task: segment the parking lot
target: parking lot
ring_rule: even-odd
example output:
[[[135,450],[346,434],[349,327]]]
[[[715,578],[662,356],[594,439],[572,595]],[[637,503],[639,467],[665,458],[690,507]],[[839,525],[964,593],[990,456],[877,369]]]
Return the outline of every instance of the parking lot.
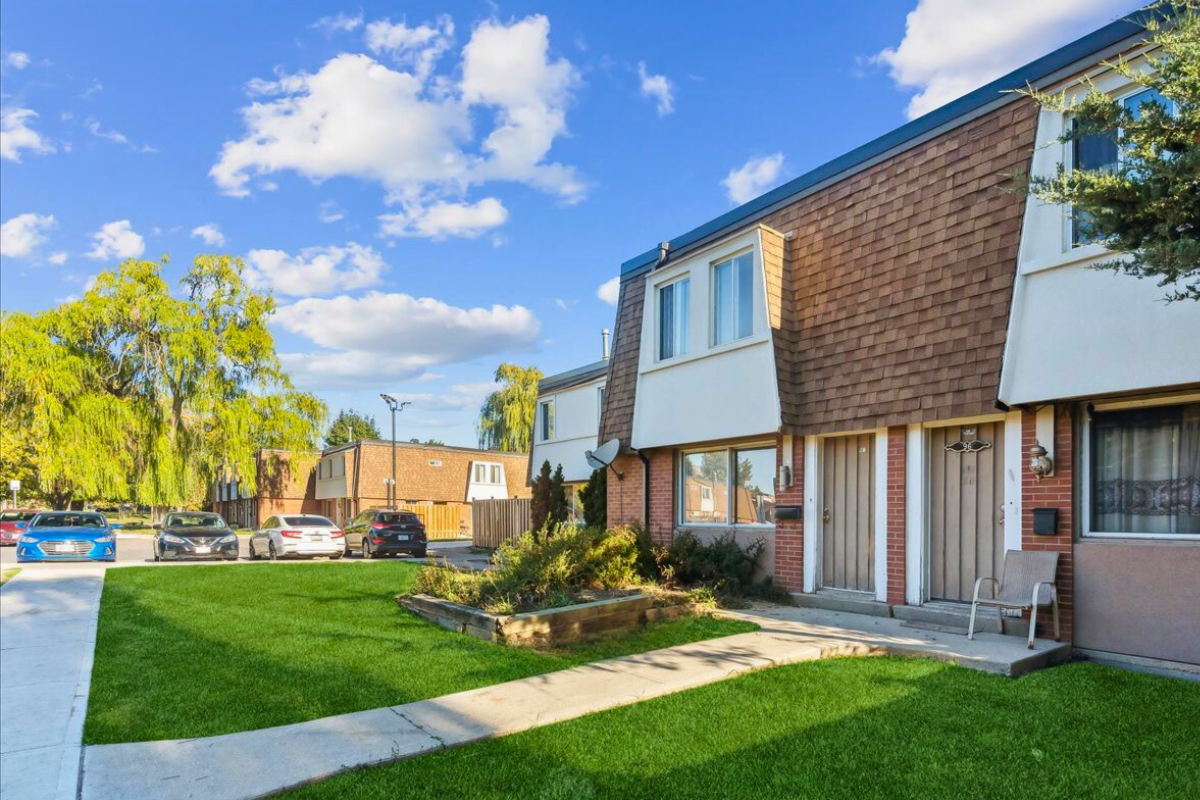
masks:
[[[239,562],[218,560],[204,561],[198,560],[163,562],[153,562],[151,547],[152,538],[148,535],[118,534],[117,551],[117,563],[123,565],[143,565],[166,566],[209,564],[213,565],[249,562],[246,537],[239,537]],[[458,540],[429,542],[429,556],[440,560],[445,559],[458,566],[481,568],[487,565],[488,555],[471,552],[471,542]],[[65,562],[22,563],[22,569],[52,568],[55,564],[65,563],[83,565],[93,563],[97,566],[105,566],[99,563],[82,561]],[[0,547],[0,565],[16,565],[16,547]],[[361,563],[362,559],[356,555],[341,559],[339,563]],[[315,561],[327,561],[322,558]],[[291,561],[304,559],[287,559]]]

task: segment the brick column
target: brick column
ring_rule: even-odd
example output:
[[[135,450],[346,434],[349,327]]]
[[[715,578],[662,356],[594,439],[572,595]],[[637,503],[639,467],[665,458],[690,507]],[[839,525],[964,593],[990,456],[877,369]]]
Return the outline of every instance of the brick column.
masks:
[[[642,462],[634,455],[625,454],[617,458],[613,465],[614,470],[623,474],[623,480],[619,480],[616,474],[610,469],[607,479],[608,523],[613,526],[625,524],[644,525]]]
[[[785,489],[777,486],[776,501],[778,505],[795,505],[801,508],[801,518],[793,520],[777,520],[775,526],[775,553],[774,582],[792,592],[803,592],[803,572],[804,538],[803,523],[804,491],[804,438],[799,436],[793,438],[792,459],[793,482],[791,487]],[[783,463],[783,450],[781,442],[777,447],[777,466]]]
[[[1022,414],[1022,549],[1029,551],[1056,551],[1060,553],[1057,577],[1057,582],[1060,604],[1060,622],[1063,641],[1071,641],[1073,628],[1073,537],[1074,531],[1073,496],[1074,421],[1069,406],[1055,406],[1056,422],[1054,476],[1038,480],[1027,468],[1028,454],[1036,438],[1036,414],[1027,410]],[[1058,532],[1052,536],[1034,535],[1033,530],[1033,513],[1034,508],[1058,508]],[[1054,634],[1049,612],[1040,611],[1038,636],[1049,638]]]
[[[907,428],[903,425],[888,428],[887,445],[887,518],[886,522],[887,532],[886,550],[887,566],[887,603],[894,605],[904,604],[906,600],[906,482]]]

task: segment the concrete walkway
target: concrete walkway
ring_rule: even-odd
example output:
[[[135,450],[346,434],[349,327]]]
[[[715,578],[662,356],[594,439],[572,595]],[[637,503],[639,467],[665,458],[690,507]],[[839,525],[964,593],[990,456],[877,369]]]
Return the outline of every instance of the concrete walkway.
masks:
[[[759,623],[763,630],[622,658],[423,701],[255,731],[195,739],[86,747],[82,783],[82,800],[134,798],[141,800],[225,800],[257,798],[346,771],[516,732],[696,687],[762,668],[841,655],[906,655],[938,658],[1001,674],[1015,674],[1069,657],[1070,647],[1040,640],[1032,653],[1016,638],[983,633],[971,643],[962,636],[903,628],[899,620],[809,609],[771,607],[727,614]]]
[[[0,797],[27,800],[72,800],[77,796],[82,737],[100,597],[104,571],[83,567],[57,567],[51,570],[23,570],[0,589]]]

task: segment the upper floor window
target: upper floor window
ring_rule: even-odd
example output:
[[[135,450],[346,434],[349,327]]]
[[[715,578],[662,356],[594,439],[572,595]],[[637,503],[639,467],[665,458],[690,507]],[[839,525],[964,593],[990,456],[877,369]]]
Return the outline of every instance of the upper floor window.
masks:
[[[664,360],[686,353],[689,324],[690,290],[690,279],[685,278],[658,288],[659,300],[659,359]]]
[[[486,484],[499,485],[504,483],[504,479],[503,466],[495,463],[481,462],[475,462],[473,466],[472,482],[478,484]]]
[[[597,421],[598,425],[602,423],[603,413],[604,413],[605,393],[605,386],[598,387],[597,394],[597,406],[598,410]]]
[[[1121,161],[1116,132],[1109,131],[1083,136],[1074,142],[1071,163],[1073,170],[1115,170]],[[1173,115],[1177,111],[1174,102],[1164,97],[1156,89],[1144,89],[1121,99],[1122,105],[1131,112],[1135,119],[1140,119],[1142,107],[1147,103],[1155,102],[1163,106]],[[1089,215],[1081,211],[1073,211],[1071,218],[1071,240],[1073,247],[1092,243],[1098,240],[1091,228]]]
[[[753,252],[746,252],[742,254],[715,264],[713,268],[712,316],[713,320],[713,344],[718,345],[748,337],[753,333]]]
[[[552,399],[540,402],[538,409],[538,424],[540,431],[540,441],[548,441],[554,438],[554,402]]]

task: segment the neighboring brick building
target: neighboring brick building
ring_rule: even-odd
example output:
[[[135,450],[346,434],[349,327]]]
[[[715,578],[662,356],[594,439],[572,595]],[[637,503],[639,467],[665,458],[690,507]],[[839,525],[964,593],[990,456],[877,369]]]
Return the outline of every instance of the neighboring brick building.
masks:
[[[1154,282],[1101,274],[1087,266],[1107,256],[1102,246],[1083,240],[1067,209],[1025,202],[1014,173],[1053,174],[1058,163],[1079,163],[1104,147],[1074,153],[1053,143],[1067,120],[1012,91],[1026,86],[1076,92],[1081,74],[1126,104],[1151,101],[1101,62],[1123,52],[1141,70],[1142,26],[1122,19],[622,265],[620,298],[599,440],[619,439],[621,480],[609,480],[609,520],[640,522],[661,542],[686,529],[703,538],[724,534],[767,542],[766,570],[807,605],[856,602],[872,612],[960,621],[978,577],[1000,575],[1005,550],[1052,550],[1060,553],[1058,580],[1066,636],[1085,649],[1200,664],[1200,357],[1200,314],[1190,304],[1163,304]],[[1027,467],[1035,444],[1048,449],[1053,473],[1039,478]],[[1034,533],[1033,509],[1058,510],[1057,523],[1047,535]]]
[[[473,500],[532,496],[527,481],[528,455],[412,442],[396,442],[396,500],[408,504],[458,505],[461,518],[469,530],[470,504]],[[390,441],[367,440],[354,442],[324,451],[317,466],[314,495],[323,513],[341,525],[362,510],[374,507],[387,507],[388,487],[385,482],[392,477],[392,446]]]
[[[214,489],[213,510],[220,514],[235,528],[257,528],[260,521],[278,513],[320,513],[320,506],[315,497],[315,468],[320,456],[319,452],[290,453],[285,451],[263,449],[256,456],[256,487],[252,492],[244,482],[234,478],[218,483]]]

